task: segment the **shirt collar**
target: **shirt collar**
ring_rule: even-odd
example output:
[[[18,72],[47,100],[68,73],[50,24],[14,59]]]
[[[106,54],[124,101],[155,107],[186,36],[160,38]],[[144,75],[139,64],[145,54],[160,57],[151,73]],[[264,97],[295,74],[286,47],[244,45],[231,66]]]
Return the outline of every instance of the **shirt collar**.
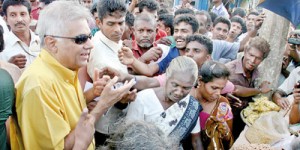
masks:
[[[7,46],[12,46],[16,44],[16,43],[20,41],[21,42],[22,42],[11,30],[9,33],[6,42],[7,40]],[[35,43],[39,45],[40,41],[39,37],[36,35],[30,30],[29,29],[31,37],[30,45],[33,45],[31,44]]]
[[[55,72],[59,75],[56,77],[62,77],[62,79],[66,82],[73,84],[76,83],[78,75],[78,70],[74,71],[67,68],[58,62],[49,52],[44,49],[42,49],[39,55],[39,57],[42,61],[50,66],[52,67],[50,68],[55,68]]]
[[[99,34],[99,38],[103,43],[104,44],[112,50],[116,52],[120,51],[118,50],[122,47],[122,43],[121,39],[118,43],[116,43],[113,41],[107,38],[101,31],[100,29]]]
[[[244,57],[241,57],[243,58],[236,60],[238,61],[236,65],[235,72],[237,74],[243,74],[243,76],[246,76],[245,72],[243,68],[243,62],[242,61]],[[258,70],[259,69],[255,68],[252,73],[252,78],[257,78],[258,76]]]
[[[217,7],[213,6],[213,9],[218,10],[220,10],[222,8],[223,4],[224,3],[220,3],[222,4]]]

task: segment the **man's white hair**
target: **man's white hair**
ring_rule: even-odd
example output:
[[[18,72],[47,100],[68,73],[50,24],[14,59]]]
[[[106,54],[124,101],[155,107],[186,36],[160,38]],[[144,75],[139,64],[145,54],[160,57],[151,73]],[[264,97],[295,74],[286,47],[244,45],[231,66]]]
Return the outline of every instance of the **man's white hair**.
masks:
[[[68,1],[55,1],[50,4],[42,10],[39,16],[39,18],[37,28],[37,32],[39,35],[41,42],[41,46],[44,46],[44,39],[45,35],[50,35],[63,36],[67,33],[69,32],[68,27],[72,22],[73,21],[82,19],[86,19],[88,21],[92,20],[92,18],[91,14],[89,10],[83,6],[78,3],[80,2],[75,0],[71,1],[70,0]]]

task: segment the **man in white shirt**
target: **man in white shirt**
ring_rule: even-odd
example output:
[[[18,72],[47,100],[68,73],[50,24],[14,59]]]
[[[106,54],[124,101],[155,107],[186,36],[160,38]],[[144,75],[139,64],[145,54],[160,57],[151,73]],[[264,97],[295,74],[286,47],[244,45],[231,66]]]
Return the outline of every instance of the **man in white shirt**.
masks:
[[[93,79],[94,68],[101,69],[108,66],[120,71],[127,73],[127,66],[123,65],[119,60],[118,55],[118,50],[120,50],[122,46],[121,38],[123,33],[125,29],[125,25],[126,5],[121,2],[117,2],[101,1],[98,6],[98,14],[99,20],[96,25],[101,29],[95,35],[92,40],[94,44],[94,47],[90,54],[89,62],[87,66],[87,70],[90,77]],[[111,4],[108,3],[116,3],[115,6],[110,6],[114,4]],[[117,8],[116,10],[109,8],[111,7]],[[112,13],[108,11],[114,10]]]
[[[32,32],[29,27],[31,20],[32,19],[30,15],[31,9],[30,3],[26,0],[15,1],[11,0],[6,0],[8,1],[4,1],[3,6],[4,18],[7,23],[11,28],[11,30],[5,40],[5,47],[4,51],[0,55],[0,59],[12,63],[16,65],[21,69],[26,67],[33,62],[33,61],[40,52],[40,46],[39,37]]]
[[[217,14],[218,16],[222,16],[228,19],[229,19],[229,15],[227,10],[224,6],[222,2],[222,0],[214,0],[212,1],[214,5],[212,9],[211,8],[211,12],[213,12]]]

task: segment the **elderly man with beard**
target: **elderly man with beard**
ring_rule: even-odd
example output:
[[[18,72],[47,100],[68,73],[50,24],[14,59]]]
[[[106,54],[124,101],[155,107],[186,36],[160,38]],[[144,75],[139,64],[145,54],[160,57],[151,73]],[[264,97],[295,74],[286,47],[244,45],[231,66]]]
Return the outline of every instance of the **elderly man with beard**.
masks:
[[[155,18],[147,14],[140,14],[135,18],[134,25],[134,32],[135,40],[132,41],[130,46],[132,50],[135,57],[136,58],[145,63],[149,63],[152,61],[158,61],[161,57],[163,54],[164,58],[167,55],[169,48],[168,46],[162,45],[161,44],[157,45],[153,42],[155,42],[156,30],[156,23]]]
[[[121,52],[125,49],[123,48],[119,53],[119,57],[122,63],[127,65],[133,69],[136,73],[148,76],[152,76],[156,73],[161,74],[163,74],[171,61],[173,59],[178,56],[184,55],[185,50],[186,46],[186,38],[187,36],[195,34],[198,30],[199,26],[198,22],[194,16],[190,16],[186,15],[188,16],[178,16],[174,21],[174,36],[176,44],[176,47],[170,49],[168,54],[162,61],[157,64],[146,64],[136,59],[130,59],[130,62],[124,62],[122,58],[125,53]]]

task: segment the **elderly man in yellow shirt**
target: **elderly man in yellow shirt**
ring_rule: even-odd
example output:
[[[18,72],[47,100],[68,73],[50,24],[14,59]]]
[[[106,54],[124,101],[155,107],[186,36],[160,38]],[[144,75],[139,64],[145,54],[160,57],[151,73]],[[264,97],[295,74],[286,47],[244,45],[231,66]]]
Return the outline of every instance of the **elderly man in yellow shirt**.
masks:
[[[94,127],[94,123],[113,105],[129,92],[135,81],[125,82],[124,86],[117,89],[112,88],[119,78],[110,79],[107,75],[99,79],[99,71],[95,70],[94,83],[92,88],[83,94],[78,78],[78,69],[86,65],[90,51],[93,47],[91,40],[91,36],[88,21],[91,17],[89,11],[81,5],[71,1],[55,1],[43,10],[40,15],[37,30],[42,41],[41,45],[42,49],[40,54],[32,64],[25,70],[16,86],[17,90],[16,101],[15,105],[16,111],[11,124],[11,149],[95,149],[93,141]],[[88,113],[86,107],[86,103],[98,96],[102,97],[93,110]]]

